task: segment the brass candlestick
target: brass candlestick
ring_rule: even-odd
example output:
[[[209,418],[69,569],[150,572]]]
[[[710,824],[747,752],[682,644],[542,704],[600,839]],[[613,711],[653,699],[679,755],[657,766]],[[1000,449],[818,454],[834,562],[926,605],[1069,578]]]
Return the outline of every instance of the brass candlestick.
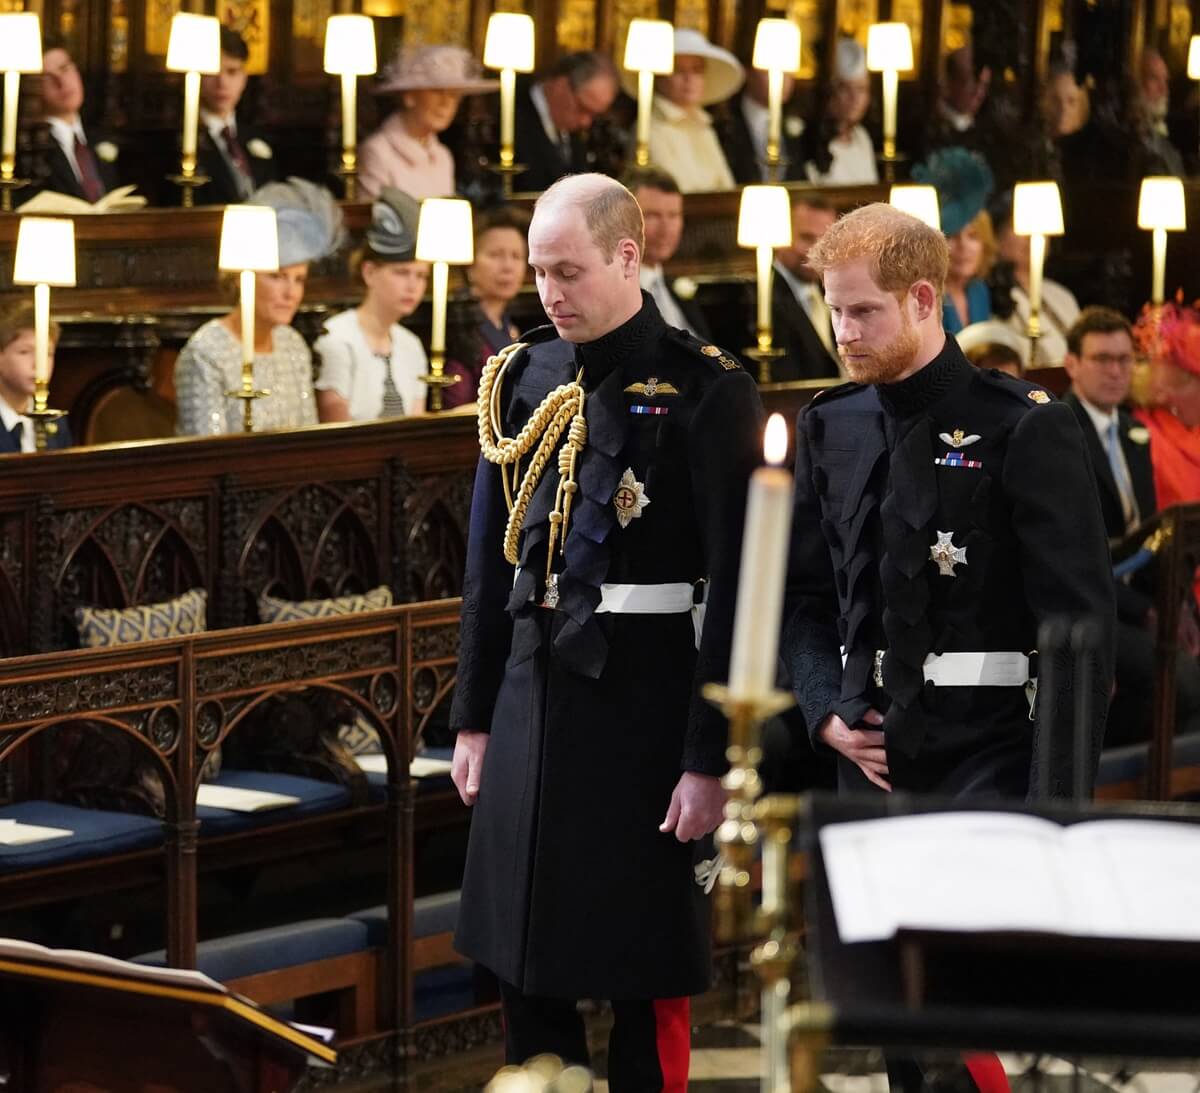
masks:
[[[13,212],[13,192],[28,185],[30,180],[12,177],[11,173],[5,174],[0,172],[0,211],[7,212]]]
[[[34,423],[35,451],[45,451],[48,445],[48,437],[57,433],[57,421],[66,416],[66,411],[48,407],[48,381],[38,379],[35,384],[34,407],[26,414]]]
[[[227,391],[225,396],[243,400],[243,431],[250,434],[253,430],[253,405],[255,400],[271,396],[270,389],[255,389],[252,372],[248,375],[244,373],[242,386],[238,389]]]
[[[430,372],[418,378],[428,386],[428,407],[430,411],[436,412],[443,410],[443,390],[457,383],[462,378],[458,375],[448,375],[444,374],[445,355],[443,351],[432,350],[430,354]]]
[[[183,208],[191,208],[195,207],[194,191],[211,181],[209,177],[196,172],[194,159],[190,161],[190,171],[189,162],[186,158],[182,164],[181,174],[167,176],[168,180],[182,189],[181,203]]]

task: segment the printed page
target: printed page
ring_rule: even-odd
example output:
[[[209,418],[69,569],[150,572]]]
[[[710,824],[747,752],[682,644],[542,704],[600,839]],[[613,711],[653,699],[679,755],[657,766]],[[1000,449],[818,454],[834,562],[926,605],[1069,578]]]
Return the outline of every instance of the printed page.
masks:
[[[1061,828],[1052,822],[1024,815],[986,812],[953,812],[827,825],[819,832],[839,934],[844,943],[887,940],[900,928],[965,931],[1060,931],[1071,922],[1069,887],[1059,860]]]
[[[288,807],[300,803],[300,798],[290,795],[238,787],[203,783],[197,791],[197,805],[242,812],[255,812]]]
[[[205,989],[227,994],[223,986],[203,973],[195,970],[150,967],[86,951],[50,949],[37,944],[8,938],[0,938],[0,959],[33,961],[77,970],[153,982],[167,983],[171,985]]]
[[[1200,941],[1200,825],[1180,822],[1128,819],[1112,819],[1075,824],[1063,832],[1063,847],[1082,910],[1080,932],[1114,938]]]
[[[0,845],[9,846],[23,845],[72,836],[74,832],[70,830],[25,823],[14,820],[0,821]]]

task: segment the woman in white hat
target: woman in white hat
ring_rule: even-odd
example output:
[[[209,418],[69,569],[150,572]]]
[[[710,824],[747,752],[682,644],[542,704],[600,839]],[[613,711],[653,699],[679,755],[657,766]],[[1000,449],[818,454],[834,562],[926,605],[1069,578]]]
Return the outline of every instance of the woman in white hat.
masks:
[[[657,78],[650,126],[649,151],[652,164],[669,171],[684,193],[733,189],[736,183],[713,126],[711,117],[704,107],[729,99],[741,88],[745,78],[744,69],[732,53],[712,44],[698,31],[691,29],[675,29],[674,72]],[[627,91],[636,96],[636,74],[624,71],[623,82]]]
[[[843,38],[837,44],[833,79],[826,109],[825,121],[820,128],[821,138],[828,134],[827,146],[818,149],[806,167],[810,182],[825,185],[873,184],[878,182],[875,151],[870,135],[862,124],[870,104],[871,94],[865,51],[856,40]]]
[[[399,107],[387,117],[379,129],[363,142],[359,154],[359,185],[363,198],[375,199],[385,187],[394,187],[416,198],[451,196],[455,191],[454,164],[450,151],[437,138],[453,122],[463,96],[497,90],[499,81],[481,78],[479,65],[467,50],[455,46],[439,45],[401,51],[396,61],[385,69],[375,93],[397,95]]]

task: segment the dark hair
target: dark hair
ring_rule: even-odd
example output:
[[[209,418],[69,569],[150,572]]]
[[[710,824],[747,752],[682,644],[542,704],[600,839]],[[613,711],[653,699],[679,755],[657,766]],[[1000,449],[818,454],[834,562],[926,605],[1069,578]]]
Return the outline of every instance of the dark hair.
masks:
[[[220,29],[220,53],[244,62],[249,59],[249,49],[244,37],[238,32],[223,24]]]
[[[53,34],[45,34],[42,39],[42,56],[54,50],[62,50],[70,55],[70,49],[65,38],[59,35]]]
[[[836,207],[824,194],[803,191],[792,194],[792,205],[801,204],[816,211],[837,213]]]
[[[1092,305],[1082,311],[1067,333],[1067,343],[1069,352],[1076,356],[1081,355],[1084,338],[1089,334],[1106,334],[1124,331],[1133,340],[1133,327],[1125,316],[1111,308]]]
[[[1000,368],[1006,365],[1011,366],[1016,366],[1018,373],[1023,372],[1023,362],[1019,353],[1009,345],[996,342],[989,342],[971,348],[965,351],[965,355],[970,363],[979,369]]]
[[[488,231],[504,228],[515,230],[521,234],[523,238],[527,237],[530,220],[529,214],[519,207],[508,205],[498,205],[478,213],[474,218],[473,229],[473,237],[476,242]]]
[[[619,86],[619,74],[613,61],[605,54],[595,51],[581,51],[566,54],[558,59],[548,73],[549,78],[564,76],[573,90],[577,90],[597,77],[606,76]]]
[[[0,308],[0,351],[7,349],[23,332],[35,330],[35,310],[29,303],[22,301],[7,304]],[[49,329],[49,338],[52,344],[57,342],[61,331],[60,325],[56,322],[51,322]]]
[[[620,179],[629,191],[634,192],[641,188],[651,189],[669,194],[681,194],[680,188],[674,177],[666,171],[657,167],[650,166],[630,168]]]

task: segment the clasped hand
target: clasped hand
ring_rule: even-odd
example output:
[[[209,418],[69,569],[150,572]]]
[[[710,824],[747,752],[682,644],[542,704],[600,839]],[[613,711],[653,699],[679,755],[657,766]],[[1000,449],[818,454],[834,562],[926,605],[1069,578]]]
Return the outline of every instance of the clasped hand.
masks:
[[[839,716],[830,713],[822,722],[817,734],[821,741],[857,765],[867,779],[873,784],[886,791],[891,791],[883,731],[871,729],[853,729]],[[871,708],[861,719],[868,725],[882,725],[883,715]]]

